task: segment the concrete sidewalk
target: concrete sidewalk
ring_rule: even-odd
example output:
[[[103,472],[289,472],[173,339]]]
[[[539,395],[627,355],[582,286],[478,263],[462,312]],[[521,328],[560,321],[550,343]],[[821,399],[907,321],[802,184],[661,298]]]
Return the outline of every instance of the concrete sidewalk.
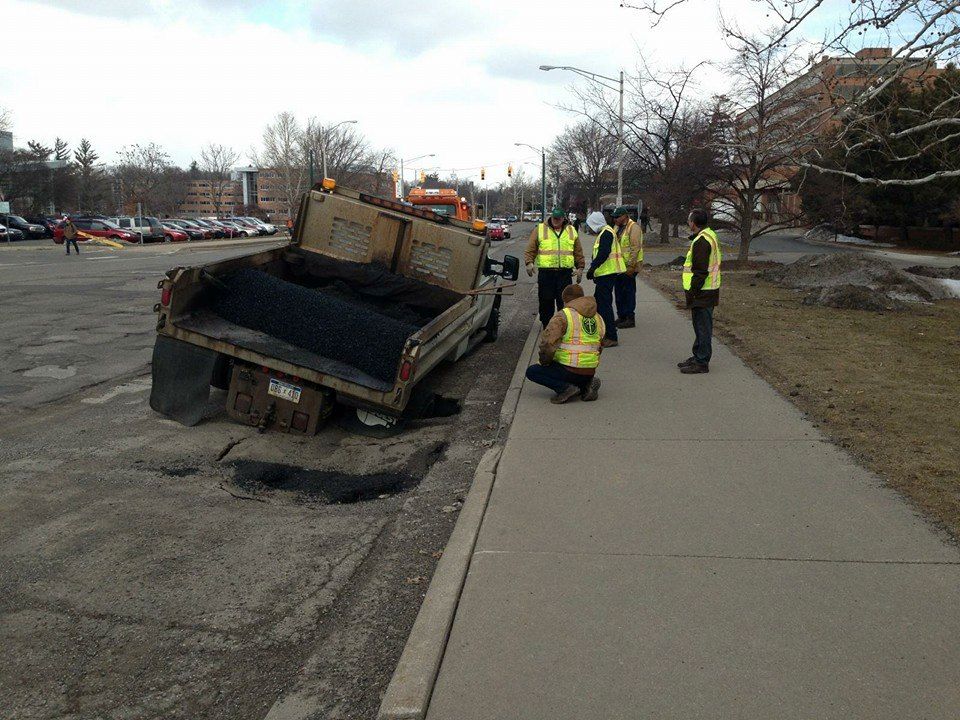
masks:
[[[621,331],[621,346],[603,354],[601,400],[552,406],[548,390],[525,382],[472,559],[427,715],[430,720],[645,718],[868,719],[960,718],[960,554],[891,491],[823,438],[801,414],[719,343],[709,375],[681,376],[674,364],[688,356],[692,337],[689,318],[641,282],[636,329]]]

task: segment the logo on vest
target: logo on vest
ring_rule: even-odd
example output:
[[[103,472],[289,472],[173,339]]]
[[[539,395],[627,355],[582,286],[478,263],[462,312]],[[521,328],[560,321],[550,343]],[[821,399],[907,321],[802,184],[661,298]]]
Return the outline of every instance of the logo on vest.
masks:
[[[598,328],[597,323],[595,318],[591,317],[583,317],[582,320],[582,326],[585,332],[586,333],[592,335],[596,333]]]

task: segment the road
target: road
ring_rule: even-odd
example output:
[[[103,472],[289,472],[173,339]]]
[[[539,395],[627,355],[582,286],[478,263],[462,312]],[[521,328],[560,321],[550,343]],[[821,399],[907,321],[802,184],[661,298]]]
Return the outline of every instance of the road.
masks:
[[[435,392],[463,401],[459,416],[423,420],[399,437],[380,441],[354,436],[332,424],[312,439],[265,433],[227,421],[213,393],[208,419],[189,429],[154,414],[147,405],[157,279],[172,266],[202,263],[266,246],[247,242],[237,245],[89,249],[68,258],[59,247],[0,247],[0,408],[0,644],[5,650],[0,682],[4,718],[262,718],[279,699],[296,698],[303,717],[350,718],[374,714],[481,454],[497,439],[500,404],[535,312],[531,281],[524,276],[515,296],[504,301],[500,341],[480,347],[460,363],[442,367],[427,380]],[[327,488],[365,484],[365,494],[332,496]],[[523,243],[519,240],[500,244],[491,254],[500,256]]]

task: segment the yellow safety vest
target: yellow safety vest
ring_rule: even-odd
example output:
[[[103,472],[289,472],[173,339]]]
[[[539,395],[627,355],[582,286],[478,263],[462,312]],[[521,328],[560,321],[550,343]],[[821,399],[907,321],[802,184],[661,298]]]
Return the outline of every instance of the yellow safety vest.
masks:
[[[715,232],[709,228],[704,228],[691,242],[683,267],[682,276],[683,290],[691,290],[693,274],[692,267],[694,245],[698,239],[703,238],[707,240],[711,246],[708,268],[708,275],[702,287],[703,290],[715,290],[720,288],[721,282],[721,275],[720,268],[722,257],[720,246]]]
[[[638,224],[629,218],[627,223],[621,230],[619,237],[625,239],[621,244],[621,248],[623,253],[626,258],[630,258],[635,252],[637,263],[643,263],[643,245],[644,237],[642,229]],[[640,230],[639,239],[639,248],[634,248],[631,243],[630,232],[635,225]]]
[[[564,366],[578,368],[596,368],[599,364],[601,341],[605,333],[605,328],[602,318],[598,315],[591,317],[584,317],[571,308],[565,306],[563,310],[566,320],[566,330],[559,346],[554,355],[554,361]]]
[[[536,259],[536,264],[538,268],[569,269],[574,268],[574,248],[577,241],[577,234],[575,228],[568,224],[558,235],[546,222],[538,224],[538,249]]]
[[[600,236],[606,231],[610,231],[612,238],[610,253],[606,260],[595,270],[594,277],[601,277],[609,274],[622,273],[626,272],[626,264],[623,257],[619,240],[615,231],[611,226],[605,225],[597,234],[597,238],[594,245],[592,257],[595,259],[599,251],[600,243]]]

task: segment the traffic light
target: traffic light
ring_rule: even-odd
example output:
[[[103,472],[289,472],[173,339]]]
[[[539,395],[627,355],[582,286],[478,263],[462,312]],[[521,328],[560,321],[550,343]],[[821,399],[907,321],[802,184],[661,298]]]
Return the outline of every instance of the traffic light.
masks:
[[[508,175],[508,177],[512,177],[513,170],[512,165],[508,165],[507,171]]]
[[[395,183],[399,181],[399,175],[398,171],[394,170],[392,172],[392,178]]]
[[[421,184],[425,183],[426,179],[426,175],[424,171],[421,170],[419,176],[419,181]]]
[[[485,180],[485,168],[481,168],[481,180]]]

